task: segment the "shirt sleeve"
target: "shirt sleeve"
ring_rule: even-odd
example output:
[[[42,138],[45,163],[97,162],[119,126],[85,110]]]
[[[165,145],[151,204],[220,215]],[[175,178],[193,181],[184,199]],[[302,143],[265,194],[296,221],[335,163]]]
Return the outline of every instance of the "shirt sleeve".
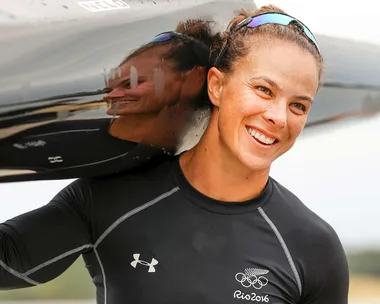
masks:
[[[22,288],[41,284],[49,281],[59,276],[77,259],[79,255],[92,249],[91,224],[91,188],[86,180],[76,180],[61,191],[46,205],[40,208],[13,218],[0,225],[0,290]]]
[[[330,226],[322,232],[310,238],[310,244],[305,244],[309,249],[308,257],[304,261],[304,271],[303,275],[304,279],[304,289],[300,304],[348,304],[349,274],[349,269],[346,255],[342,245],[335,231]]]

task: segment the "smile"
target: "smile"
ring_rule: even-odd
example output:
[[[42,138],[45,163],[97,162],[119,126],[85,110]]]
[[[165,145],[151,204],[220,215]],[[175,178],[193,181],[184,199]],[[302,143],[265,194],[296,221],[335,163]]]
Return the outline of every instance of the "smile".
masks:
[[[271,145],[276,142],[276,140],[275,138],[271,138],[266,136],[258,131],[253,129],[249,127],[246,127],[247,130],[253,138],[257,140],[260,143],[266,145]]]
[[[109,101],[108,104],[109,106],[113,106],[117,104],[124,105],[122,104],[127,104],[138,101],[136,100],[122,100],[118,101]]]

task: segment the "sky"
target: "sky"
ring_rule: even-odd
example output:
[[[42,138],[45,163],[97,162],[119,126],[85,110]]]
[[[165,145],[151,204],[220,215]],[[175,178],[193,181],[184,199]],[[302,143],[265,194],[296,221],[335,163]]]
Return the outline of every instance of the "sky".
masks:
[[[330,224],[337,232],[345,248],[380,247],[380,227],[379,222],[380,210],[380,149],[378,129],[380,131],[380,117],[375,117],[358,123],[340,125],[328,130],[319,127],[311,131],[306,130],[292,149],[272,165],[271,175],[300,198],[307,206]],[[259,5],[270,3],[275,4],[304,22],[314,33],[327,34],[380,44],[380,32],[374,24],[380,9],[380,2],[365,0],[358,2],[317,0],[309,1],[278,0],[266,1],[255,1]],[[24,212],[37,208],[49,202],[51,198],[72,180],[52,181],[0,184],[0,222]]]

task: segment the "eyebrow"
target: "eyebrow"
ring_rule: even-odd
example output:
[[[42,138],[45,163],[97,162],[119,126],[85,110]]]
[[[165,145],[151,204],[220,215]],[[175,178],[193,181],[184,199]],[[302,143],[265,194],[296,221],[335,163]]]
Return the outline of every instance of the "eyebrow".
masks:
[[[269,78],[265,76],[257,76],[259,77],[254,77],[250,79],[253,80],[263,80],[270,84],[270,85],[274,87],[278,90],[280,90],[280,88],[278,84],[276,82]],[[309,97],[311,96],[307,96],[299,95],[301,96],[296,96],[294,97],[298,100],[303,100],[307,101],[311,103],[313,103],[313,98]]]
[[[130,82],[131,78],[128,76],[123,77],[114,79],[111,79],[108,83],[107,89],[111,89],[116,87],[120,85],[122,85],[126,82]],[[147,81],[148,79],[148,77],[143,76],[139,76],[138,78],[138,82],[141,81]],[[112,84],[112,85],[109,84],[113,83]]]

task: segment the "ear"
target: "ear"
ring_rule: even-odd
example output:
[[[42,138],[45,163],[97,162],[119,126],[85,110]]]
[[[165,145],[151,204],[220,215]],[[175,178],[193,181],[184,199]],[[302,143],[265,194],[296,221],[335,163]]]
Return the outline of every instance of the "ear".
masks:
[[[207,88],[209,97],[211,102],[215,107],[219,107],[221,95],[223,90],[223,86],[225,81],[225,77],[223,73],[213,66],[209,71],[207,77]]]

